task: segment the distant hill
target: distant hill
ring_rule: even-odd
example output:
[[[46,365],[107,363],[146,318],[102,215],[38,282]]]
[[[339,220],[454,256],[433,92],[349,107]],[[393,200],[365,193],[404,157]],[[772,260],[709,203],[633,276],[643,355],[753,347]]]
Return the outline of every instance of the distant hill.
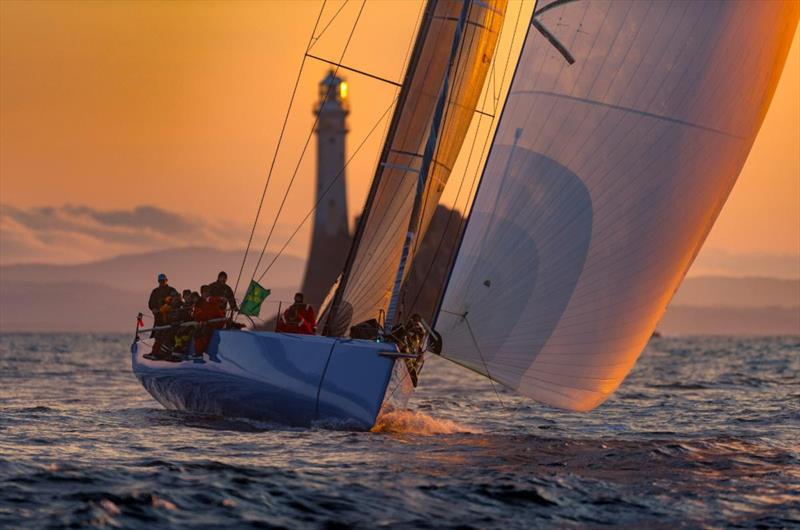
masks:
[[[102,332],[134,330],[136,313],[146,308],[146,298],[144,302],[141,293],[116,289],[102,284],[78,282],[62,283],[23,283],[3,284],[0,299],[0,328],[4,331],[27,331],[32,332],[63,331]]]
[[[10,265],[0,267],[0,331],[131,331],[136,312],[146,309],[147,298],[159,272],[168,273],[172,286],[197,290],[201,284],[213,281],[219,270],[227,270],[233,282],[241,264],[242,252],[196,247],[127,255],[80,265]],[[800,334],[800,281],[768,278],[735,278],[708,276],[685,279],[657,329],[667,335],[702,334],[737,334],[741,335]],[[279,259],[263,284],[274,291],[261,312],[265,319],[277,311],[279,300],[289,300],[301,282],[305,264],[302,259],[288,256]],[[421,286],[420,277],[437,283],[446,271],[438,264],[431,267],[430,256],[422,255],[420,270],[412,271],[411,293],[433,293],[431,286]],[[445,232],[447,211],[442,209],[432,227],[437,242]],[[430,305],[432,301],[421,295],[419,311]],[[249,278],[254,263],[250,262],[245,272]],[[272,259],[266,256],[261,268]],[[454,239],[448,232],[444,240]],[[240,286],[239,297],[245,288]]]
[[[21,264],[0,266],[0,285],[24,282],[34,283],[75,282],[87,282],[104,284],[114,288],[139,292],[150,291],[156,284],[156,275],[161,272],[167,273],[171,284],[179,289],[188,288],[198,290],[201,284],[213,282],[219,270],[226,270],[233,283],[241,265],[243,250],[229,251],[200,247],[189,247],[136,254],[123,255],[113,258],[84,264],[70,265]],[[266,279],[280,286],[299,285],[302,280],[304,260],[289,256],[281,256]],[[262,261],[261,269],[271,260],[272,255],[266,255]],[[251,261],[244,273],[250,275],[255,263]]]
[[[127,255],[80,265],[46,265],[38,264],[0,266],[0,331],[130,331],[137,311],[145,311],[150,290],[156,285],[155,276],[163,271],[170,277],[170,284],[179,289],[189,288],[199,290],[200,285],[212,282],[220,270],[227,270],[232,284],[239,270],[243,251],[225,251],[209,248],[195,247]],[[278,300],[290,300],[302,280],[304,261],[296,257],[282,256],[262,283],[274,292],[264,306],[264,315],[276,311]],[[245,273],[248,280],[254,263],[249,263]],[[271,260],[271,256],[265,256],[262,268]],[[245,286],[240,285],[239,292],[240,298]]]
[[[773,306],[786,307],[800,307],[800,279],[793,280],[756,277],[735,278],[710,276],[700,276],[685,279],[672,301],[671,305],[692,306],[700,306],[704,307],[715,306],[745,308]]]
[[[671,305],[657,328],[665,336],[676,335],[800,335],[800,307],[706,307]]]
[[[757,277],[733,278],[728,277],[702,276],[685,279],[672,301],[657,330],[666,335],[800,335],[800,279],[793,280]]]
[[[757,277],[795,279],[800,277],[800,257],[796,254],[735,253],[731,253],[717,249],[704,248],[698,255],[690,270],[690,274],[698,276],[749,277]]]

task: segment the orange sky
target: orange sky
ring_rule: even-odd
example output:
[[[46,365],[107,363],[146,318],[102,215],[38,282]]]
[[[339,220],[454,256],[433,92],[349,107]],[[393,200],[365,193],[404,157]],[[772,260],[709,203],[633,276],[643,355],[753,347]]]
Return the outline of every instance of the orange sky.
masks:
[[[300,60],[321,2],[0,2],[0,203],[22,209],[38,206],[85,205],[98,210],[128,209],[145,204],[230,224],[237,237],[253,217]],[[706,251],[800,255],[800,44],[796,35],[773,104],[738,183],[707,242]],[[416,1],[368,2],[343,62],[398,81],[420,6]],[[312,123],[311,109],[326,66],[310,60],[306,67],[293,113],[265,211],[274,212]],[[357,145],[394,98],[395,88],[349,73],[351,104],[349,149]],[[381,139],[376,133],[347,170],[351,212],[363,202]],[[312,141],[282,223],[291,227],[312,206],[315,148]],[[361,3],[350,1],[313,49],[314,54],[336,59]],[[322,19],[323,26],[343,3],[329,2]],[[295,251],[302,252],[309,234],[304,230]],[[512,1],[508,13],[516,14],[517,4]]]

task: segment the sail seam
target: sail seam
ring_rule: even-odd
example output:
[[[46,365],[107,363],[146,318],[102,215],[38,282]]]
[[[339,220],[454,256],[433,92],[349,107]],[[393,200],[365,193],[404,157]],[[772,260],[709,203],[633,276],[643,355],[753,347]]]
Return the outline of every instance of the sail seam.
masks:
[[[537,95],[541,95],[583,103],[626,112],[634,113],[639,115],[682,125],[697,129],[715,133],[737,139],[745,139],[745,137],[726,131],[676,118],[636,109],[615,104],[607,103],[571,95],[539,90],[519,90],[511,93],[511,95],[522,94]]]

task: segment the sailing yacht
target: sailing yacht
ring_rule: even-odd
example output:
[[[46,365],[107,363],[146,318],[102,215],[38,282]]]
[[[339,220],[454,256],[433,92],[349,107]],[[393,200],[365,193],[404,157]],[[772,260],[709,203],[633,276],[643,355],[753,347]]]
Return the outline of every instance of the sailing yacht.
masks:
[[[150,360],[132,348],[133,371],[147,390],[167,408],[301,425],[327,424],[369,430],[383,408],[405,405],[427,354],[438,354],[536,401],[573,411],[590,411],[605,401],[622,382],[638,358],[712,226],[740,172],[769,106],[800,15],[800,3],[789,1],[722,2],[711,0],[664,2],[633,0],[552,0],[536,2],[483,167],[456,242],[436,257],[449,271],[440,283],[425,286],[436,293],[436,307],[418,310],[406,289],[418,246],[426,232],[479,105],[508,6],[506,0],[428,0],[351,251],[325,313],[322,336],[231,330],[215,330],[207,357],[169,363]]]

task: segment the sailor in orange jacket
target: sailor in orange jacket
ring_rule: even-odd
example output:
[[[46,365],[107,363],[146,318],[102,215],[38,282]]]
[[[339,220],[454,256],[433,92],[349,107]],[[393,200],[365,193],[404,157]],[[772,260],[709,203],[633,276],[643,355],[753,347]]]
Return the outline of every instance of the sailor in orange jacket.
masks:
[[[209,323],[208,321],[225,317],[226,313],[223,307],[224,299],[220,297],[212,296],[207,285],[203,285],[201,289],[201,297],[195,305],[193,313],[193,319],[201,324],[200,327],[194,337],[195,341],[195,352],[198,354],[206,352],[214,329],[220,329],[224,327],[225,322],[217,322]]]
[[[279,318],[276,331],[281,332],[303,334],[315,334],[316,324],[316,317],[311,306],[304,303],[304,298],[302,293],[296,293],[294,297],[294,304],[287,309],[283,314],[282,318]]]

